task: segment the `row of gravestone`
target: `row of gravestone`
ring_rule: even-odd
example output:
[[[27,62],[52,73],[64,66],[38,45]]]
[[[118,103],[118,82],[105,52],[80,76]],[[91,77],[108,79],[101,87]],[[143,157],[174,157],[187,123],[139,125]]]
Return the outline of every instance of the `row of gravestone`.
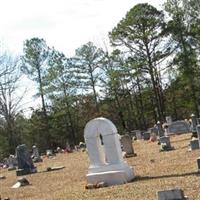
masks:
[[[18,160],[18,167],[20,172],[24,173],[29,173],[27,171],[33,172],[32,171],[33,167],[34,168],[30,161],[28,154],[28,150],[24,150],[27,148],[25,145],[21,145],[17,147],[17,151],[16,152]],[[122,147],[125,152],[126,152],[127,155],[128,156],[126,157],[135,155],[132,145],[132,141],[129,135],[124,135],[126,136],[122,136],[121,141]],[[36,161],[41,159],[39,155],[38,148],[37,150],[36,146],[33,146],[33,150],[34,154],[33,160],[35,160]],[[170,147],[171,147],[169,139],[169,137],[165,137],[161,136],[160,139],[161,144],[165,144]],[[160,127],[158,125],[158,132]],[[23,169],[25,169],[25,172],[24,171]],[[25,164],[20,164],[23,163]],[[28,165],[26,164],[29,163]],[[21,156],[22,155],[24,156]],[[30,170],[27,170],[28,169]]]
[[[157,124],[153,127],[148,129],[148,131],[144,132],[143,132],[139,130],[131,131],[131,135],[136,137],[138,139],[143,139],[147,140],[150,138],[150,134],[152,134],[152,133],[156,135],[163,136],[158,134],[163,134],[164,136],[164,131],[166,135],[179,134],[185,133],[194,132],[197,124],[198,124],[200,120],[198,118],[197,119],[193,113],[191,116],[191,122],[188,120],[182,120],[172,121],[171,117],[169,116],[166,117],[166,124],[165,122],[162,126],[161,124],[158,120]],[[164,127],[165,131],[161,129],[163,129]]]
[[[99,118],[89,121],[85,128],[84,132],[84,136],[90,160],[90,165],[87,176],[87,181],[91,184],[95,184],[103,182],[107,185],[123,184],[131,181],[134,179],[134,175],[132,167],[129,167],[127,163],[123,159],[122,155],[122,151],[118,134],[117,135],[117,130],[115,126],[111,121],[104,118]],[[16,171],[17,175],[23,175],[38,172],[34,165],[28,150],[27,146],[23,144],[24,145],[19,145],[16,149],[16,153],[18,165],[18,170]],[[121,139],[122,145],[124,141],[123,149],[125,147],[129,138],[126,136]],[[131,144],[132,147],[132,141]]]
[[[198,129],[198,125],[200,121],[193,113],[191,116],[191,121],[187,120],[172,121],[171,117],[170,116],[166,117],[166,121],[168,121],[162,125],[161,124],[159,121],[153,128],[149,128],[147,132],[142,132],[138,130],[134,131],[133,131],[130,133],[138,139],[140,139],[149,140],[152,136],[157,137],[155,136],[159,136],[159,138],[161,145],[161,150],[169,150],[173,149],[170,144],[170,140],[169,136],[173,134],[179,134],[192,132],[193,139],[190,141],[191,150],[199,149],[200,147],[200,128],[199,131],[199,135],[197,129]],[[199,139],[194,139],[194,138],[198,138]],[[164,131],[163,129],[164,127]]]

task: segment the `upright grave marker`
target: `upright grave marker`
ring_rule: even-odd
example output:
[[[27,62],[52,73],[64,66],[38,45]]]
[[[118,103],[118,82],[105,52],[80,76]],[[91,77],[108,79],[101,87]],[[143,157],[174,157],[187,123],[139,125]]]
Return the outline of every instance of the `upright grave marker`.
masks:
[[[134,150],[132,145],[132,141],[131,137],[127,134],[124,135],[120,137],[122,138],[120,139],[122,146],[123,151],[127,153],[126,154],[125,157],[131,157],[135,155]]]
[[[166,116],[166,121],[169,126],[172,122],[172,117],[170,116]]]
[[[160,151],[168,151],[173,149],[175,148],[172,148],[170,141],[170,137],[166,135],[167,133],[163,131],[163,129],[161,124],[158,120],[157,125],[158,130],[160,145],[161,145],[160,147]]]
[[[158,134],[160,138],[161,137],[164,136],[164,133],[161,122],[159,120],[157,123]]]
[[[32,149],[33,153],[32,151],[32,157],[31,155],[33,162],[42,162],[42,159],[39,154],[39,151],[36,145],[33,145]]]
[[[192,140],[190,142],[191,149],[192,151],[195,150],[199,149],[200,146],[199,141],[200,132],[199,128],[200,128],[198,124],[198,122],[196,117],[193,113],[191,116],[192,120],[191,128],[192,134]]]
[[[200,144],[200,124],[198,125],[197,125],[196,129],[199,142]]]
[[[9,172],[11,170],[15,170],[17,166],[17,160],[15,156],[14,155],[10,155],[8,159],[7,158],[8,168]]]
[[[197,129],[196,128],[198,124],[197,118],[193,113],[191,116],[192,121],[191,128],[192,136],[197,138]]]
[[[143,139],[142,138],[142,134],[140,130],[135,130],[137,140]]]
[[[192,140],[190,142],[191,150],[196,150],[200,148],[200,125],[197,125],[196,128],[198,139],[194,138],[192,138]]]
[[[34,165],[27,147],[25,144],[24,144],[17,146],[16,150],[16,154],[18,163],[18,170],[16,170],[16,174],[17,176],[29,174],[37,172],[37,170],[35,166]]]
[[[102,182],[108,185],[113,185],[126,183],[132,180],[134,177],[132,168],[128,166],[128,164],[123,160],[121,147],[116,127],[111,121],[105,118],[95,118],[87,123],[84,130],[84,136],[89,157],[90,161],[90,164],[88,172],[87,177],[88,184],[96,184]]]

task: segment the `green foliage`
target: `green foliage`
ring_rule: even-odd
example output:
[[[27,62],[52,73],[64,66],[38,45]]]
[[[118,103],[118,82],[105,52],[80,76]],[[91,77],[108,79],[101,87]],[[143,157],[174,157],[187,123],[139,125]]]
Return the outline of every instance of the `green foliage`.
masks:
[[[3,137],[0,133],[0,161],[4,159],[3,158],[7,157],[9,154],[9,146],[7,138],[4,136]]]
[[[190,104],[193,104],[192,108],[199,117],[198,104],[199,100],[197,92],[198,91],[197,87],[199,84],[199,80],[194,77],[199,76],[199,72],[198,64],[199,66],[198,57],[198,52],[196,48],[200,42],[196,36],[196,31],[200,26],[198,18],[199,16],[193,11],[198,8],[196,1],[178,0],[168,0],[165,4],[165,10],[168,12],[171,19],[168,23],[168,32],[172,35],[173,43],[177,44],[176,48],[176,52],[175,56],[173,60],[173,65],[177,66],[179,72],[183,83],[187,85],[188,89],[188,93],[190,101]]]
[[[24,50],[23,48],[24,54],[22,58],[23,63],[21,68],[23,72],[29,76],[32,80],[36,81],[40,81],[40,77],[39,77],[38,73],[43,74],[45,71],[45,67],[49,51],[48,53],[48,49],[49,50],[47,45],[44,39],[35,38],[31,38],[33,39],[27,40],[24,43]]]

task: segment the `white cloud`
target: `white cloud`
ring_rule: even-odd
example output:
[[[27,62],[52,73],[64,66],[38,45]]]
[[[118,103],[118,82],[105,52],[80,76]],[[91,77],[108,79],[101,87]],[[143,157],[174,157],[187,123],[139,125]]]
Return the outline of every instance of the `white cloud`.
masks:
[[[0,33],[0,41],[1,39],[10,50],[17,52],[22,52],[23,44],[23,40],[33,37],[41,37],[45,39],[50,46],[53,46],[67,54],[73,54],[75,48],[76,48],[90,40],[94,41],[94,42],[102,40],[106,38],[108,33],[125,15],[127,11],[137,3],[141,3],[146,1],[138,0],[69,0],[15,0],[17,1],[9,0],[0,0],[1,4],[0,21],[1,32]],[[154,6],[159,4],[154,0],[149,0],[148,3],[152,3]]]
[[[57,49],[64,52],[68,56],[74,55],[74,50],[90,40],[97,45],[103,47],[104,43],[108,43],[108,33],[125,15],[135,4],[147,2],[155,6],[158,6],[164,2],[162,0],[158,4],[157,0],[151,0],[147,1],[143,0],[0,0],[1,9],[0,16],[0,25],[1,29],[0,34],[0,50],[7,48],[11,51],[20,54],[23,48],[23,42],[25,39],[29,39],[33,37],[37,37],[44,38],[49,46],[53,46]],[[39,102],[31,98],[35,91],[34,89],[30,89],[27,95],[27,102],[32,101],[32,105],[37,106]],[[26,80],[26,83],[32,88],[31,83]]]

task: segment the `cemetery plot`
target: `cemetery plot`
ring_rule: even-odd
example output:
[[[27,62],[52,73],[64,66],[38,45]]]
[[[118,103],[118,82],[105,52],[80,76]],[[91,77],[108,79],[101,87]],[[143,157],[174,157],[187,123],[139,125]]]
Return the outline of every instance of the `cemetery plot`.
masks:
[[[169,190],[177,187],[182,189],[189,200],[196,200],[200,199],[199,186],[200,188],[200,175],[197,174],[198,169],[197,164],[197,159],[200,154],[200,150],[188,152],[188,146],[191,138],[191,134],[184,134],[170,137],[171,145],[175,147],[175,151],[160,152],[157,144],[142,140],[134,141],[133,143],[134,149],[137,153],[137,157],[131,157],[126,159],[129,166],[133,166],[135,175],[135,181],[127,184],[112,186],[98,189],[88,190],[85,189],[86,183],[86,176],[89,164],[87,152],[78,151],[78,152],[58,154],[53,159],[43,158],[43,162],[35,163],[33,164],[37,167],[38,171],[44,171],[50,166],[65,166],[64,169],[47,173],[37,173],[24,176],[30,182],[29,186],[16,189],[11,188],[16,182],[19,177],[16,177],[15,171],[9,171],[6,169],[0,169],[0,176],[4,176],[7,178],[0,180],[0,193],[2,198],[9,197],[14,200],[64,200],[68,199],[75,200],[85,199],[90,200],[97,200],[101,199],[108,200],[122,200],[126,199],[137,200],[157,200],[157,191]]]

